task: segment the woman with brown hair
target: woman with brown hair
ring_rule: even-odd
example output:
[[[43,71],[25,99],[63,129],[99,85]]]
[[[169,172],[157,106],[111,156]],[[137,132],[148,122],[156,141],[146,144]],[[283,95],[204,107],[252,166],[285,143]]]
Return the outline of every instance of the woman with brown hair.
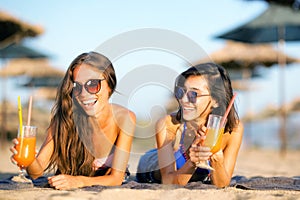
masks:
[[[48,178],[49,184],[57,189],[68,189],[96,185],[106,185],[108,186],[121,185],[124,179],[132,143],[135,126],[135,114],[129,110],[119,105],[110,103],[109,99],[115,89],[117,82],[113,66],[109,59],[99,53],[93,52],[88,52],[80,55],[74,59],[67,70],[58,90],[55,104],[52,110],[52,118],[47,132],[47,136],[35,160],[26,169],[29,176],[34,179],[43,175],[44,171],[54,169],[56,172],[54,176]],[[12,146],[11,150],[15,155],[16,149]],[[17,164],[13,157],[12,161]],[[15,145],[18,140],[14,140]]]

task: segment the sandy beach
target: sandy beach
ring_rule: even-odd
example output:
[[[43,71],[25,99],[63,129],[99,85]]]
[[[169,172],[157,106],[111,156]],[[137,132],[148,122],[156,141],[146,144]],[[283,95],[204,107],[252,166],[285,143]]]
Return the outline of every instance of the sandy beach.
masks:
[[[155,186],[150,189],[144,188],[133,189],[127,188],[114,187],[96,190],[97,188],[90,191],[82,189],[78,189],[70,191],[59,191],[49,188],[41,188],[37,187],[31,188],[14,190],[13,187],[8,190],[0,190],[0,199],[85,199],[124,199],[122,200],[131,199],[195,199],[193,198],[223,199],[300,199],[300,191],[292,190],[284,190],[280,189],[276,190],[252,190],[240,189],[233,187],[229,187],[222,189],[209,188],[205,189],[189,189],[181,187],[169,186],[164,187],[160,185],[161,186]],[[242,148],[240,151],[233,176],[243,176],[247,178],[256,177],[295,177],[300,178],[300,150],[289,150],[284,157],[277,150],[256,149]],[[1,144],[1,152],[0,179],[8,178],[17,173],[18,171],[15,165],[11,164],[9,160],[10,154],[7,144]],[[131,159],[130,163],[134,168],[136,160]]]

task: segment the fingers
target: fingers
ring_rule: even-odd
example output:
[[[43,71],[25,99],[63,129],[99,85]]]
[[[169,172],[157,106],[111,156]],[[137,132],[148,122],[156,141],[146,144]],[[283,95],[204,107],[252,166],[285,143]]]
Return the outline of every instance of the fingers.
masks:
[[[198,134],[202,137],[206,135],[207,128],[204,126],[203,126],[199,127],[199,129],[197,131]]]
[[[12,142],[14,145],[18,145],[19,143],[19,142],[15,137],[12,141]]]
[[[13,139],[12,142],[12,143],[15,145],[10,147],[10,151],[11,151],[13,155],[10,157],[11,162],[16,165],[18,164],[16,160],[15,161],[14,156],[18,154],[18,152],[15,147],[17,147],[15,146],[19,144],[19,143],[17,139]]]
[[[16,165],[18,164],[16,160],[15,161],[14,156],[13,154],[10,158],[11,162]]]
[[[14,146],[9,148],[11,149],[10,150],[14,155],[18,154],[18,152],[15,148]]]
[[[192,147],[196,147],[200,144],[202,139],[198,136],[196,136],[196,137],[192,144]]]
[[[62,176],[60,175],[56,176],[48,177],[48,182],[50,185],[51,186],[55,188],[56,189],[60,190],[65,188],[66,187],[65,182]]]
[[[224,161],[223,151],[221,150],[217,152],[210,157],[210,159],[212,162],[216,162],[223,163]]]
[[[205,146],[202,146],[198,144],[193,144],[189,150],[191,152],[210,152],[210,148]]]
[[[15,147],[16,147],[17,144],[18,146],[19,142],[17,139],[13,139],[12,142],[14,145],[14,146],[10,147],[10,151],[14,154],[17,154],[18,153]]]
[[[209,159],[212,154],[209,147],[200,146],[196,145],[193,145],[190,149],[190,154],[189,152],[190,159],[191,161],[196,163],[200,161],[204,161]]]
[[[61,175],[54,176],[50,177],[48,177],[48,183],[53,187],[56,189],[61,190],[66,190],[74,188],[72,184],[72,180],[70,176],[61,174]]]

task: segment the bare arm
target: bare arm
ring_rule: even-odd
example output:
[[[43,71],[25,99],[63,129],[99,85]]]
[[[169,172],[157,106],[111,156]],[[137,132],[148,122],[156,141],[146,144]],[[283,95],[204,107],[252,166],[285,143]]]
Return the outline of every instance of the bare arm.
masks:
[[[212,167],[216,170],[212,171],[212,176],[211,176],[213,184],[214,184],[219,187],[224,187],[229,185],[234,169],[239,150],[242,141],[243,133],[243,124],[240,122],[237,128],[231,133],[229,137],[230,137],[226,145],[224,150],[212,155],[210,161],[211,159],[211,163]]]
[[[42,146],[41,147],[39,152],[35,159],[26,169],[28,174],[31,178],[35,179],[43,175],[44,171],[46,168],[49,162],[51,156],[53,152],[53,142],[51,134],[50,130],[49,132],[48,130],[48,134]]]
[[[113,161],[112,166],[111,173],[108,175],[93,177],[81,176],[77,176],[63,175],[63,174],[55,176],[49,178],[49,184],[58,189],[65,189],[78,188],[88,186],[99,185],[112,186],[121,185],[123,181],[130,154],[131,146],[133,138],[135,126],[136,119],[134,113],[127,111],[126,110],[126,114],[117,116],[117,122],[120,128],[120,131],[117,138]]]
[[[168,118],[169,117],[165,117],[158,121],[156,125],[156,138],[158,149],[158,154],[160,170],[162,178],[162,183],[165,184],[173,184],[186,185],[192,176],[195,170],[195,167],[193,163],[189,160],[178,170],[176,170],[176,166],[173,148],[172,145],[172,141],[173,137],[167,134],[175,135],[174,134],[176,133],[170,133],[170,130],[175,130],[171,128],[166,127],[170,124],[167,122]]]
[[[125,112],[129,112],[129,115],[128,113],[124,114],[122,118],[120,124],[121,128],[118,138],[117,136],[116,148],[114,154],[114,156],[112,166],[112,170],[110,174],[105,176],[94,177],[84,185],[105,185],[110,186],[121,185],[123,181],[125,172],[127,167],[130,154],[135,127],[136,121],[135,113],[127,111]]]

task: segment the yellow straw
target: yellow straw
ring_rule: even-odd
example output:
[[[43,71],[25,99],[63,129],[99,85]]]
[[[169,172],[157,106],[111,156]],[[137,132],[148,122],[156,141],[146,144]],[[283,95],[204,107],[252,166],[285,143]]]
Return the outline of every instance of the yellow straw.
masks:
[[[19,95],[18,97],[18,107],[19,121],[19,129],[20,133],[19,131],[20,135],[20,139],[21,138],[23,137],[22,126],[23,126],[22,123],[22,113],[21,100]]]

